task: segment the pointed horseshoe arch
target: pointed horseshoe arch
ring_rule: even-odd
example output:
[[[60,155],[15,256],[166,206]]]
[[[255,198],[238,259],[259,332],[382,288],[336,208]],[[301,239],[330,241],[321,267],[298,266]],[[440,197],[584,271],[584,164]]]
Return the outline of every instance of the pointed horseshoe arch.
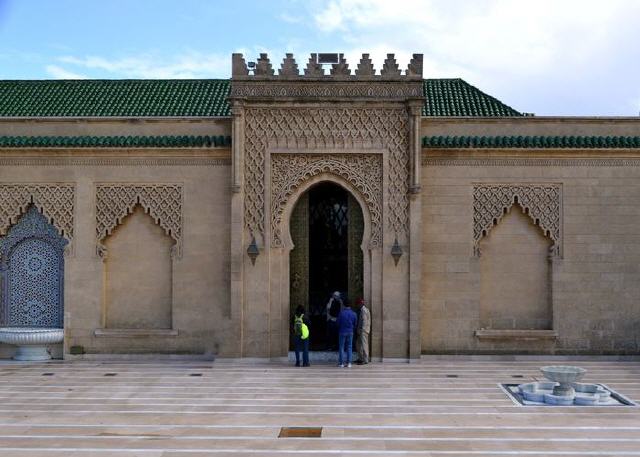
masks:
[[[309,182],[319,182],[318,177],[323,176],[320,180],[330,180],[343,187],[356,197],[370,226],[369,248],[379,246],[382,242],[382,157],[377,154],[334,154],[319,156],[312,154],[273,154],[271,161],[272,174],[271,209],[272,247],[284,247],[283,233],[286,233],[290,242],[288,231],[283,230],[282,223],[286,208],[292,210],[291,200],[298,201],[293,195],[301,195],[301,188],[306,190],[310,186]]]

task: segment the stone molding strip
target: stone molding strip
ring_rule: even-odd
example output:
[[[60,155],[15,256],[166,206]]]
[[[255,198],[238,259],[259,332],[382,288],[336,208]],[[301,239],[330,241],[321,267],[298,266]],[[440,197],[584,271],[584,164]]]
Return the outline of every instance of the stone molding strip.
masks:
[[[0,157],[0,166],[124,166],[128,167],[131,166],[231,166],[231,159],[223,158],[146,158],[124,157],[111,157],[107,158],[103,157]]]
[[[495,166],[510,167],[533,166],[574,166],[597,167],[636,167],[640,166],[640,158],[457,158],[427,157],[422,159],[422,166],[469,166],[478,167]]]

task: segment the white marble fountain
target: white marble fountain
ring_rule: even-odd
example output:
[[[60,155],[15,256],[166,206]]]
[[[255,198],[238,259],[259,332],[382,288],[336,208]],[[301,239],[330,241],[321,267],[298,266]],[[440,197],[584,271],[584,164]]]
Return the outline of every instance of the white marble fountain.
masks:
[[[540,369],[548,382],[535,382],[517,385],[517,390],[529,405],[553,405],[568,406],[572,405],[585,406],[609,405],[620,404],[618,399],[612,398],[611,391],[599,384],[589,384],[579,383],[587,371],[577,366],[545,366]]]
[[[13,358],[20,361],[43,361],[52,359],[46,347],[52,344],[62,343],[64,336],[64,330],[60,328],[5,327],[0,329],[0,342],[17,346],[16,352]]]

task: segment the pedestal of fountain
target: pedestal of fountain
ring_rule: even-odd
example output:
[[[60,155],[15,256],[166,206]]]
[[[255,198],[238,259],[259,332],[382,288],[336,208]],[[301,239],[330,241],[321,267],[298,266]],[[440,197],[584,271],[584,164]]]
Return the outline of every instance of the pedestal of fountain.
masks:
[[[52,359],[46,347],[51,344],[62,343],[64,336],[64,330],[60,328],[31,328],[10,327],[6,328],[0,328],[0,342],[17,346],[17,351],[13,358],[20,361],[43,361]]]
[[[586,370],[582,368],[574,366],[545,366],[540,369],[545,377],[550,381],[559,383],[553,388],[553,395],[559,397],[575,397],[575,391],[573,384],[578,382],[585,374]]]

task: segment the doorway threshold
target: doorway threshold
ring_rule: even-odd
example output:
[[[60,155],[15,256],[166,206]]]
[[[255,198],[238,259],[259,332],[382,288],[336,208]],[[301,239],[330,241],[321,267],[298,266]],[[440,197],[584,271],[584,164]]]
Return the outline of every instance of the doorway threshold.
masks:
[[[309,361],[312,363],[338,363],[338,356],[337,351],[309,351]],[[288,358],[289,362],[295,363],[295,351],[289,351]],[[357,355],[354,351],[352,355],[352,360],[355,362],[357,359]]]

